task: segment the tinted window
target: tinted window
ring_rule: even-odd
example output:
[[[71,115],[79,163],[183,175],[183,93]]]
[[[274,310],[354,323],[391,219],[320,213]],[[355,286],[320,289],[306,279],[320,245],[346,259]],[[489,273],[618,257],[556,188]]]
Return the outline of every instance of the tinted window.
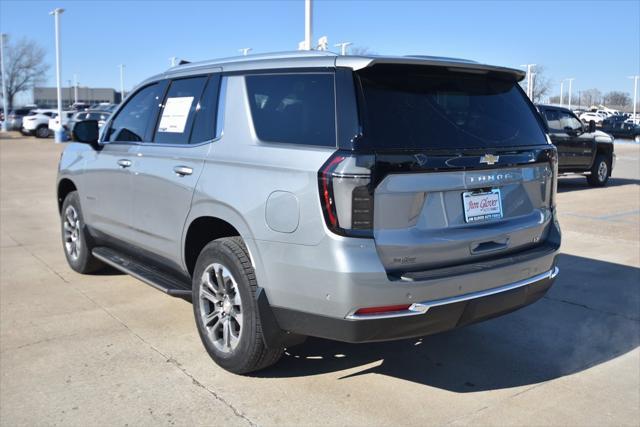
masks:
[[[582,123],[571,114],[562,110],[560,113],[560,121],[561,129],[569,128],[573,130],[577,130],[582,129]]]
[[[551,130],[558,131],[562,130],[562,127],[560,121],[560,115],[558,110],[545,110],[544,114],[548,124],[549,129]]]
[[[173,81],[168,91],[162,107],[155,135],[154,142],[168,144],[188,144],[192,125],[196,111],[199,109],[199,103],[207,78],[203,77],[187,78]]]
[[[155,120],[162,94],[163,85],[156,83],[144,88],[137,92],[125,105],[114,119],[106,136],[106,141],[145,141],[148,127]]]
[[[210,78],[206,86],[205,90],[199,103],[199,108],[196,113],[190,140],[191,143],[199,143],[211,140],[215,138],[216,118],[216,114],[220,77],[217,75]]]
[[[456,72],[437,67],[386,65],[375,65],[359,72],[362,90],[361,114],[363,122],[363,138],[360,143],[363,148],[404,149],[482,148],[546,144],[544,133],[538,118],[514,79],[504,74],[483,74]]]
[[[246,81],[251,111],[254,125],[258,138],[264,141],[321,146],[335,146],[335,116],[334,83],[332,74],[284,74],[282,75],[261,75],[247,76]]]

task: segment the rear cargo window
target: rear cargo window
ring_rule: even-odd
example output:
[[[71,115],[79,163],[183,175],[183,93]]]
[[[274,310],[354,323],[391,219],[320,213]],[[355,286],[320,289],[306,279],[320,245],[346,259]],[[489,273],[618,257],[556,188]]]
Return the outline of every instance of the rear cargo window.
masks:
[[[433,67],[375,65],[359,72],[362,94],[360,105],[364,130],[361,142],[363,148],[386,149],[428,149],[504,147],[546,144],[545,136],[533,110],[527,102],[516,81],[500,75],[455,72]]]
[[[332,74],[307,74],[257,75],[247,76],[246,81],[252,117],[257,136],[261,141],[332,147],[336,145],[334,79]]]

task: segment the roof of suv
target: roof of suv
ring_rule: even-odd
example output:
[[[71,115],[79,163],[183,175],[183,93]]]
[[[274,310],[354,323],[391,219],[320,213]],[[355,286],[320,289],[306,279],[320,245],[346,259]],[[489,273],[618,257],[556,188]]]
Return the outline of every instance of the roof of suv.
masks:
[[[343,56],[327,51],[292,51],[231,57],[184,64],[173,67],[162,73],[147,80],[147,82],[160,79],[160,78],[186,76],[205,71],[216,71],[233,72],[270,69],[346,67],[358,70],[377,64],[398,64],[439,66],[464,70],[495,71],[511,75],[519,81],[525,77],[524,71],[516,69],[483,64],[468,60],[454,58],[430,56],[379,56],[375,55],[353,56],[349,55]]]

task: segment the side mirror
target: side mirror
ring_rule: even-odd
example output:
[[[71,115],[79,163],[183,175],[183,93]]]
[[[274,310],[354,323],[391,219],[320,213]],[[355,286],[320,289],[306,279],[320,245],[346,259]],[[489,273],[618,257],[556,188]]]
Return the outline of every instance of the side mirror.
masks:
[[[99,128],[97,120],[86,120],[76,123],[72,131],[72,141],[89,144],[97,144],[99,137]]]
[[[590,121],[588,125],[587,131],[588,133],[592,133],[596,131],[596,126],[595,121]]]

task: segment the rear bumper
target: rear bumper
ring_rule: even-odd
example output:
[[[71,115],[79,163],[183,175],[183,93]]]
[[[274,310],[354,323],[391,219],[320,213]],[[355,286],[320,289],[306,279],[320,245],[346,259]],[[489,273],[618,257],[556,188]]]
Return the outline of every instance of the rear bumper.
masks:
[[[426,301],[413,304],[408,310],[380,315],[350,315],[343,319],[329,317],[276,307],[272,309],[278,324],[282,329],[293,333],[318,337],[353,343],[383,341],[419,337],[449,330],[505,314],[530,304],[541,298],[553,284],[559,270],[554,266],[550,271],[531,278],[491,289],[439,300]]]

